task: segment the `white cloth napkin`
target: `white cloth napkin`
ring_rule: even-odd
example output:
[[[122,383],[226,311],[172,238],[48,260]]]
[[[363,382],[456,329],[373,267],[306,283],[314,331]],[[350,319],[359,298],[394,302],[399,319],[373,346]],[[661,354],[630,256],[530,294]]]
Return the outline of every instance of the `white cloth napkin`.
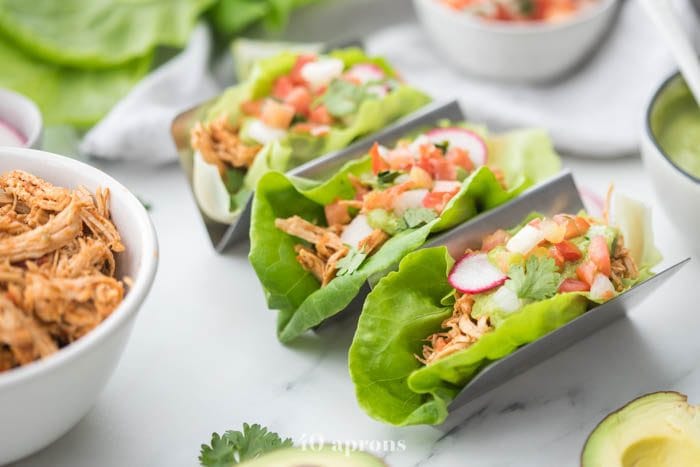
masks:
[[[443,99],[459,98],[465,112],[470,119],[482,122],[499,129],[526,126],[538,126],[549,130],[558,148],[564,153],[590,157],[613,157],[636,153],[646,105],[653,91],[675,67],[671,56],[637,1],[623,1],[622,9],[612,32],[600,49],[579,72],[554,84],[540,86],[504,84],[476,78],[468,78],[447,66],[418,25],[414,23],[404,23],[379,32],[368,40],[368,48],[372,53],[384,55],[399,69],[406,80],[420,86],[436,98]],[[686,0],[676,3],[689,31],[698,32],[698,21]]]
[[[79,146],[80,154],[102,159],[119,160],[136,160],[144,162],[158,163],[172,161],[177,157],[176,148],[170,136],[170,126],[174,117],[180,112],[219,93],[221,89],[210,73],[209,61],[211,49],[211,36],[207,26],[200,23],[195,29],[187,46],[181,53],[152,72],[132,89],[101,121],[86,134]]]

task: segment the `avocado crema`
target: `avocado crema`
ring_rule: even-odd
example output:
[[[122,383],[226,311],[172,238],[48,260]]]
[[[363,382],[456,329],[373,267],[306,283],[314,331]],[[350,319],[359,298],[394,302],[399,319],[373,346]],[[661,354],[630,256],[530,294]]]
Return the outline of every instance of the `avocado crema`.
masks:
[[[289,448],[277,450],[253,460],[240,464],[246,467],[386,467],[385,463],[378,458],[365,452],[350,449],[346,450],[341,446],[335,448],[331,446],[324,446],[315,448],[309,447],[305,449],[297,448]]]
[[[582,467],[681,467],[700,466],[700,407],[688,404],[686,395],[675,392],[656,392],[636,399],[606,417],[590,435],[583,449],[581,461]]]
[[[700,179],[700,109],[688,87],[682,79],[678,77],[672,80],[656,99],[651,112],[651,125],[652,131],[659,144],[668,157],[682,170]]]

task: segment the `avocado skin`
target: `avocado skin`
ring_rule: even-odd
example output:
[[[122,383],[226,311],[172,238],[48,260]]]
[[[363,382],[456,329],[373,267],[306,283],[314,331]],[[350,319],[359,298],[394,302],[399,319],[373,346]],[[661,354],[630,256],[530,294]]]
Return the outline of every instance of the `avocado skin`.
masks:
[[[335,449],[330,446],[323,446],[321,449],[315,449],[289,448],[277,450],[253,460],[239,464],[244,467],[388,467],[381,459],[362,451],[346,451]]]
[[[627,447],[645,439],[644,429],[640,430],[639,426],[646,423],[649,428],[649,435],[656,437],[655,426],[666,421],[664,416],[675,415],[682,416],[686,424],[681,428],[680,432],[688,437],[696,445],[696,449],[700,448],[700,406],[689,405],[687,395],[674,391],[660,391],[647,394],[636,398],[606,416],[595,428],[588,437],[581,453],[581,467],[625,467],[630,464],[625,463],[620,459],[611,458],[606,460],[599,453],[601,444],[605,444],[605,437],[612,439],[618,439],[633,430],[625,430],[617,426],[620,419],[626,420],[627,424],[634,417],[638,419],[635,423],[634,429],[640,433],[637,437],[631,436],[629,445],[618,447],[619,453],[624,453]],[[657,418],[651,417],[645,417],[644,406],[655,405],[660,406],[664,404],[668,406],[666,412],[655,414]],[[693,458],[692,466],[700,466],[700,457]],[[675,431],[680,427],[674,425]],[[663,419],[660,415],[664,415]]]

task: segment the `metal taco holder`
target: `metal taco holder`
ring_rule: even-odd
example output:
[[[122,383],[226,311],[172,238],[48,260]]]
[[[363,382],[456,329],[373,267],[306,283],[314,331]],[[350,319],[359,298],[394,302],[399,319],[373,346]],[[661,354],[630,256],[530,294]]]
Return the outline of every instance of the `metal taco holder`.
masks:
[[[448,418],[439,428],[444,431],[450,430],[481,409],[470,402],[538,364],[621,317],[629,310],[641,302],[654,290],[667,280],[691,259],[687,258],[659,272],[654,276],[624,292],[608,302],[597,306],[563,326],[537,340],[518,349],[511,354],[486,366],[467,384],[450,404]],[[515,200],[489,211],[426,242],[423,247],[446,246],[452,257],[459,258],[467,248],[480,248],[482,237],[500,228],[507,228],[518,224],[531,212],[536,211],[548,216],[560,213],[575,213],[584,208],[571,173],[567,171],[554,178],[529,190]]]

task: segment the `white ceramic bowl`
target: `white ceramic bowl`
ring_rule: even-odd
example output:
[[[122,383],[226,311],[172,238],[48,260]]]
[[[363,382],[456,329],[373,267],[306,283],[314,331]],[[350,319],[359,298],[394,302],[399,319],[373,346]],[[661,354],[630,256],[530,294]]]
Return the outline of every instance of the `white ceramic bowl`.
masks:
[[[0,88],[0,120],[8,124],[13,128],[18,131],[25,140],[24,146],[37,149],[41,147],[43,126],[41,113],[35,103],[23,95],[6,89]]]
[[[676,73],[664,81],[652,97],[648,105],[644,120],[641,142],[641,152],[646,169],[655,187],[658,198],[669,218],[690,243],[696,251],[700,252],[700,238],[698,234],[700,230],[700,179],[684,171],[679,167],[668,157],[659,144],[652,130],[652,118],[656,109],[655,105],[664,91],[681,80],[680,74]]]
[[[618,5],[618,0],[604,0],[559,23],[522,23],[488,22],[468,14],[455,11],[435,0],[414,0],[417,16],[434,43],[451,64],[469,74],[503,81],[524,82],[545,82],[561,76],[570,71],[592,53],[612,24]]]
[[[121,235],[126,251],[117,256],[119,276],[127,275],[133,279],[133,285],[118,308],[101,324],[85,336],[49,357],[0,374],[0,464],[4,464],[28,455],[48,445],[72,428],[91,408],[113,371],[127,342],[138,310],[150,290],[157,269],[158,253],[155,231],[148,215],[141,203],[119,182],[95,168],[72,159],[32,149],[1,147],[0,152],[0,173],[15,169],[21,169],[41,177],[59,186],[74,187],[82,185],[93,191],[98,187],[108,187],[111,192],[111,210],[113,219]]]

